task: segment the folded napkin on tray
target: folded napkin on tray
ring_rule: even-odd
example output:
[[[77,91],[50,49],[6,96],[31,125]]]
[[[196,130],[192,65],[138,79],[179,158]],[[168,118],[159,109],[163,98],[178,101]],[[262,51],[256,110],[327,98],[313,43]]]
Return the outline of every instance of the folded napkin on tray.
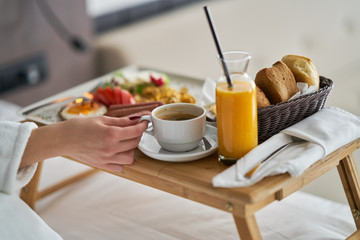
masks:
[[[249,186],[261,180],[265,177],[280,174],[287,172],[292,176],[298,176],[305,170],[314,163],[342,146],[360,137],[360,118],[336,107],[327,107],[275,135],[255,148],[242,158],[237,161],[238,162],[213,178],[213,185],[216,187],[244,187]],[[273,158],[261,164],[257,171],[249,178],[244,175],[252,169],[273,152],[280,147],[292,141],[293,137],[299,138],[306,141],[301,143],[287,147]]]

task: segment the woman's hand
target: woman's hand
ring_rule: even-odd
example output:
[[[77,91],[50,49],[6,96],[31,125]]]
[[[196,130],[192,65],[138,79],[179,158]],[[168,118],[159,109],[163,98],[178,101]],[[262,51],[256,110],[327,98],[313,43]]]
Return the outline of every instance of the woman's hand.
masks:
[[[65,144],[64,155],[70,156],[78,160],[89,164],[96,167],[112,171],[121,171],[123,166],[123,165],[132,164],[134,160],[134,149],[137,147],[143,133],[147,127],[147,123],[137,123],[139,119],[126,117],[121,118],[101,117],[97,117],[89,119],[78,119],[74,121],[64,121],[64,127],[61,138],[65,139]]]
[[[68,156],[95,167],[117,172],[122,171],[124,165],[132,164],[134,160],[134,151],[140,141],[142,134],[147,129],[147,121],[138,123],[139,117],[150,113],[144,112],[129,117],[115,118],[104,116],[66,120],[66,121],[34,129],[28,143],[24,153],[21,166],[26,166],[44,159],[56,156]]]

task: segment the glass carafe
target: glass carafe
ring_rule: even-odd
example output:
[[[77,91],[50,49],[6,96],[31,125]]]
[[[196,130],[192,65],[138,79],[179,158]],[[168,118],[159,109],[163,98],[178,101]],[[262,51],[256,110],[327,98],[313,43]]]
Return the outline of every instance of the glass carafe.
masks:
[[[231,51],[223,53],[225,63],[229,73],[233,86],[229,88],[225,75],[220,77],[217,82],[216,91],[216,108],[217,120],[218,142],[219,140],[218,157],[219,161],[226,165],[231,165],[251,150],[258,145],[257,107],[256,92],[255,84],[252,78],[246,72],[251,57],[248,52],[238,51]]]

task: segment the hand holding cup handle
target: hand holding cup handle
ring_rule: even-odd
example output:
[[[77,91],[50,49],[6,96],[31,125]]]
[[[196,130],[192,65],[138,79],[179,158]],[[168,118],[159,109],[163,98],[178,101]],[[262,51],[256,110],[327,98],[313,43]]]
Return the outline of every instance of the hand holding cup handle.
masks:
[[[143,121],[148,121],[150,124],[151,120],[151,115],[144,115],[140,117],[139,122],[139,123]]]
[[[149,127],[145,134],[150,134],[154,136],[158,142],[160,146],[166,150],[174,152],[183,152],[192,150],[199,146],[199,144],[205,134],[206,128],[206,111],[204,107],[195,104],[185,103],[174,103],[160,106],[154,109],[150,115],[142,116],[139,120],[139,122],[148,121],[152,124],[152,129]]]
[[[151,119],[151,115],[145,115],[141,116],[138,122],[147,121],[149,122],[148,127],[145,132],[151,135],[154,135],[152,123]]]

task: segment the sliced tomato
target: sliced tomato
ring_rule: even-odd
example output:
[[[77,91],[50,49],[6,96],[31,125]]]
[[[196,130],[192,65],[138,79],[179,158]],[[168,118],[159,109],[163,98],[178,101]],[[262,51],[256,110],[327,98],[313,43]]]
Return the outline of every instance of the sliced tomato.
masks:
[[[100,102],[108,106],[110,105],[110,103],[107,97],[106,96],[105,91],[106,90],[101,87],[99,87],[96,92],[98,94],[96,94],[98,99],[99,99]]]
[[[132,94],[127,90],[123,89],[119,86],[116,86],[112,87],[108,86],[106,87],[100,87],[93,93],[94,99],[108,106],[115,104],[132,104],[136,103],[136,102]]]
[[[109,102],[109,105],[115,104],[116,103],[115,96],[114,92],[112,88],[108,86],[108,88],[107,86],[104,90],[104,93]]]
[[[130,102],[130,104],[136,104],[136,101],[134,97],[132,96],[134,95],[131,95]]]
[[[134,98],[130,92],[126,90],[122,89],[121,90],[122,94],[121,96],[122,100],[122,104],[134,104],[136,102]]]
[[[115,100],[115,104],[120,104],[124,103],[122,101],[122,91],[121,87],[116,86],[113,88]]]

